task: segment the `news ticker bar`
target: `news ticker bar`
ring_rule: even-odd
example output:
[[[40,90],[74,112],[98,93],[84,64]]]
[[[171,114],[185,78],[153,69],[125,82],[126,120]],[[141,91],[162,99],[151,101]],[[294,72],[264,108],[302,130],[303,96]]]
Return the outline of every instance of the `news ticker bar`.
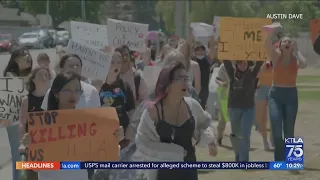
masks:
[[[91,169],[253,169],[284,170],[303,170],[305,166],[301,163],[274,162],[16,162],[16,169],[23,170],[30,170],[28,169],[37,170],[68,170]]]

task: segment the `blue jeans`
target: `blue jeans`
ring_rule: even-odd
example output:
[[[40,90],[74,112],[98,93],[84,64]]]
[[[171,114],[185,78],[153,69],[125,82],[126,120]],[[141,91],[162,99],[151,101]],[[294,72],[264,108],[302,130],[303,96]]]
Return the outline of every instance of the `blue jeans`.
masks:
[[[231,144],[233,144],[233,146],[239,146],[237,147],[233,147],[235,151],[236,161],[247,162],[249,161],[250,141],[251,131],[255,116],[255,108],[229,108],[228,110],[231,127],[232,135],[236,137],[236,142]]]
[[[18,150],[18,149],[20,145],[20,141],[18,131],[19,126],[18,123],[7,128],[7,132],[10,145],[11,149],[12,163],[12,172],[13,180],[18,180],[19,176],[19,172],[20,171],[16,170],[16,162],[19,161],[20,161],[20,154]]]
[[[285,161],[285,145],[284,141],[283,136],[286,138],[290,137],[294,137],[294,132],[296,117],[298,109],[298,96],[296,87],[271,87],[269,94],[269,101],[268,105],[269,111],[269,116],[271,123],[273,142],[275,147],[274,158],[275,161]]]

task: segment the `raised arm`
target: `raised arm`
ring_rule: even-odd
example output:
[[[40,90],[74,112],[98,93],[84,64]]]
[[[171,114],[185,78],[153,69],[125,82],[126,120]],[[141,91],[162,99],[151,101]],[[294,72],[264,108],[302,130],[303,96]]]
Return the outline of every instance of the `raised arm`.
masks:
[[[293,45],[294,47],[293,56],[295,56],[297,60],[298,66],[300,69],[303,69],[307,67],[307,61],[306,59],[298,49],[296,40]]]
[[[230,78],[234,76],[234,72],[235,70],[233,66],[231,61],[229,60],[225,60],[223,61],[224,67],[225,68],[227,73]]]
[[[265,46],[268,58],[272,60],[271,61],[275,64],[277,60],[280,56],[280,53],[277,51],[276,50],[272,42],[272,33],[268,33],[267,38],[265,44]]]
[[[256,61],[256,62],[253,68],[252,67],[252,72],[254,77],[258,77],[257,76],[260,71],[262,64],[263,66],[264,61]]]

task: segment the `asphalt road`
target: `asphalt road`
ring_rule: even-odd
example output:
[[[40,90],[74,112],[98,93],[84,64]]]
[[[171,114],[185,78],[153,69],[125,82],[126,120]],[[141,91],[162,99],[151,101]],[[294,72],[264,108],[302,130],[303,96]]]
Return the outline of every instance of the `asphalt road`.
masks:
[[[9,145],[7,133],[5,128],[0,128],[0,175],[1,179],[5,179],[7,180],[12,179],[11,172],[11,160],[10,145]],[[36,67],[37,65],[36,59],[38,54],[41,53],[46,53],[49,55],[51,62],[50,66],[53,67],[58,63],[57,59],[56,52],[55,48],[51,49],[33,50],[30,50],[31,55],[33,60],[33,66]],[[2,76],[2,74],[10,58],[10,54],[8,53],[0,53],[0,72]]]

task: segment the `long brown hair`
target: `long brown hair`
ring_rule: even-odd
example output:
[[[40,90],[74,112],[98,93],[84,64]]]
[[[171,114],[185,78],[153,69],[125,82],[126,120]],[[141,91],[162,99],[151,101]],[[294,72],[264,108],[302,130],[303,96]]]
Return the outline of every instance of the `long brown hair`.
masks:
[[[36,74],[39,70],[44,69],[48,72],[49,78],[50,80],[51,78],[51,77],[49,69],[44,67],[38,67],[34,69],[31,72],[29,77],[26,82],[26,88],[29,93],[31,93],[35,91],[36,90],[36,86],[33,80],[35,79]]]

